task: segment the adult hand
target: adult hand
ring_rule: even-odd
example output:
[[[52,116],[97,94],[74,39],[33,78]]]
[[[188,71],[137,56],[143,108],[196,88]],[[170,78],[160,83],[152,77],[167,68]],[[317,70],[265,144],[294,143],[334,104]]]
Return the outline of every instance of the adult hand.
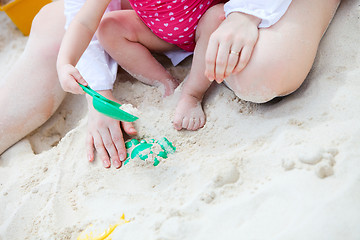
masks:
[[[205,58],[206,63],[205,74],[210,81],[216,80],[219,84],[232,73],[238,73],[243,70],[249,61],[254,47],[258,38],[258,26],[261,20],[254,16],[238,12],[233,12],[227,16],[227,17],[220,25],[217,30],[214,31],[210,37]]]
[[[89,96],[87,96],[89,110],[88,131],[87,142],[86,140],[88,158],[90,162],[94,161],[94,151],[97,151],[98,155],[102,162],[104,167],[109,168],[111,165],[111,161],[115,168],[119,168],[122,166],[122,162],[126,159],[127,152],[125,146],[122,130],[123,129],[126,134],[131,135],[136,135],[136,131],[132,124],[128,122],[121,122],[117,120],[113,119],[102,114],[95,110],[92,105],[92,98]],[[100,91],[98,92],[103,95],[103,96],[118,102],[113,96],[110,90]]]
[[[86,86],[88,85],[86,81],[83,78],[80,73],[75,67],[70,64],[66,64],[59,67],[58,68],[58,75],[61,86],[62,87],[64,91],[69,92],[75,94],[84,94],[84,92],[78,83],[80,83]]]

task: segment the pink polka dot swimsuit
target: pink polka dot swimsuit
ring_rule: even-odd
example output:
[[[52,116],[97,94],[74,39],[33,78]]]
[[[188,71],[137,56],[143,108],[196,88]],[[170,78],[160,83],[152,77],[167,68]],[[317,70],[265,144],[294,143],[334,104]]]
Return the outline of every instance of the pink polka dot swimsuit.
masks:
[[[141,19],[152,31],[155,34],[162,39],[170,43],[174,44],[187,51],[193,51],[195,47],[195,33],[199,20],[208,8],[218,3],[227,1],[217,0],[130,0],[131,5]]]

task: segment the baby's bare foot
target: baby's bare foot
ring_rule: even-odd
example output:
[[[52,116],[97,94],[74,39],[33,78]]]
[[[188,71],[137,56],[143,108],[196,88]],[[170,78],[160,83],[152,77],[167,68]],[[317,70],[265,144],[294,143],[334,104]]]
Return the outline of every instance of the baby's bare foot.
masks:
[[[178,130],[184,129],[196,131],[197,130],[205,125],[205,115],[201,105],[201,100],[191,95],[187,94],[182,94],[182,95],[178,104],[176,108],[175,115],[173,123],[175,129]]]

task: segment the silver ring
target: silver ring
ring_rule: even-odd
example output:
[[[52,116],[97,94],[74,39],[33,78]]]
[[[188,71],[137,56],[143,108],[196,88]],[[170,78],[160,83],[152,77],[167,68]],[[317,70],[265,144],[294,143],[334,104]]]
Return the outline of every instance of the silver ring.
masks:
[[[239,52],[238,52],[231,50],[230,49],[230,54],[234,54],[238,56],[239,56]]]

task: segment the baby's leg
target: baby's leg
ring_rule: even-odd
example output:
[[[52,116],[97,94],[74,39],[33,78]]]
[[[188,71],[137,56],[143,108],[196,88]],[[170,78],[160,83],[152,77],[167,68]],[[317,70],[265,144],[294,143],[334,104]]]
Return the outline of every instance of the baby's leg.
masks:
[[[63,1],[57,1],[44,7],[33,21],[33,26],[25,50],[19,59],[7,74],[0,82],[0,155],[12,145],[45,122],[54,112],[60,104],[65,96],[58,81],[56,69],[56,62],[58,50],[64,33],[64,29],[65,19],[63,13]]]
[[[164,88],[164,97],[172,94],[178,85],[178,83],[152,55],[150,51],[163,52],[178,48],[176,46],[165,41],[157,37],[140,19],[133,10],[122,10],[108,13],[101,22],[98,31],[98,38],[104,48],[112,58],[116,60],[121,67],[139,80],[147,84],[155,86],[159,86]]]
[[[340,0],[293,0],[284,16],[274,25],[269,28],[259,30],[259,37],[251,58],[245,69],[237,75],[232,75],[225,80],[236,95],[245,100],[260,103],[266,102],[278,96],[283,96],[289,94],[298,89],[305,79],[310,70],[314,60],[320,40],[335,12]]]
[[[129,1],[130,0],[121,0],[121,9],[123,10],[127,10],[132,9],[132,7]]]
[[[206,77],[204,73],[205,71],[205,55],[209,38],[212,32],[217,29],[217,28],[224,18],[223,4],[218,4],[208,10],[200,20],[198,26],[196,33],[196,45],[190,73],[184,84],[180,99],[177,105],[173,122],[175,129],[179,130],[183,129],[192,130],[196,130],[204,126],[206,120],[204,112],[201,105],[203,97],[208,88],[210,87],[211,83]]]

